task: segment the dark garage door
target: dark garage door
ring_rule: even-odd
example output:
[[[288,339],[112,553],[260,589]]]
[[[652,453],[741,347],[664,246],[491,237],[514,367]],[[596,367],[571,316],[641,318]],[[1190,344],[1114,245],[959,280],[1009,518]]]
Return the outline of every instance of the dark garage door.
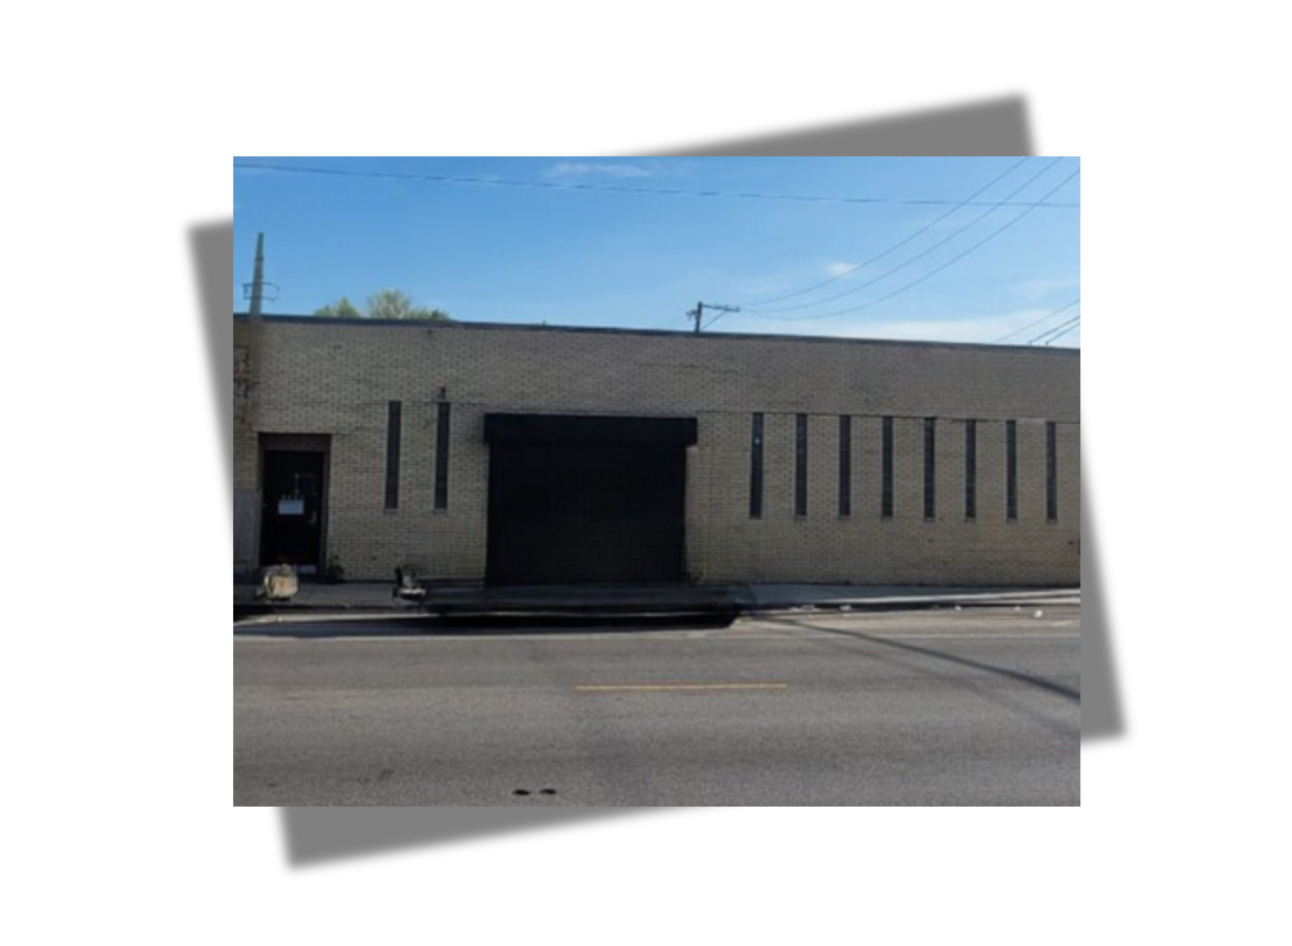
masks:
[[[492,584],[587,582],[670,582],[684,579],[686,444],[694,442],[694,421],[685,419],[564,417],[532,415],[490,415],[485,424],[491,451],[490,464],[487,580]]]

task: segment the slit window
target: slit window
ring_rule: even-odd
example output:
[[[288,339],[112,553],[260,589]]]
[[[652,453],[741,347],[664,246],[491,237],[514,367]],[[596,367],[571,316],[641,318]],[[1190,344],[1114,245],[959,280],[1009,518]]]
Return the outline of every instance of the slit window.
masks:
[[[1057,521],[1057,426],[1055,422],[1046,422],[1046,509],[1047,521],[1052,522]]]
[[[1017,426],[1016,421],[1006,421],[1006,519],[1013,522],[1018,519],[1017,484]]]
[[[795,478],[795,490],[794,511],[795,517],[805,517],[807,513],[807,500],[808,418],[807,414],[797,414],[796,419]]]
[[[762,518],[763,470],[764,414],[755,412],[752,419],[751,439],[750,500],[749,514],[751,518]]]
[[[401,440],[401,414],[402,404],[398,401],[389,401],[388,406],[388,418],[385,490],[385,509],[393,510],[398,508],[399,471]]]
[[[976,481],[977,475],[976,452],[977,437],[976,437],[976,420],[966,420],[965,425],[965,520],[976,520]]]
[[[434,492],[434,509],[445,510],[448,506],[449,443],[450,425],[450,404],[446,402],[438,402],[437,408]]]
[[[893,517],[893,417],[887,416],[882,418],[881,490],[881,516],[886,519]]]
[[[925,418],[924,423],[924,519],[933,520],[936,514],[935,501],[935,438],[936,422],[934,418]]]
[[[838,478],[839,486],[839,517],[844,518],[849,517],[851,513],[851,416],[840,416],[839,421],[839,474]]]

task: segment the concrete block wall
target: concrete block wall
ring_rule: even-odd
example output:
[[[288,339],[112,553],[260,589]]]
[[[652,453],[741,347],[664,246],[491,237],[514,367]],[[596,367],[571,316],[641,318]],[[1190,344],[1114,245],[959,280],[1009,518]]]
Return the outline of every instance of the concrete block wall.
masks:
[[[354,579],[388,579],[397,562],[417,562],[438,578],[478,580],[485,571],[489,451],[483,440],[484,415],[494,411],[679,416],[697,417],[698,443],[688,450],[686,558],[691,577],[707,581],[799,581],[948,584],[1075,583],[1079,582],[1079,353],[1064,350],[455,324],[393,323],[278,317],[255,324],[235,319],[235,345],[248,353],[234,364],[248,382],[235,417],[235,491],[258,491],[259,442],[263,435],[298,433],[331,435],[327,545]],[[434,510],[436,419],[441,386],[451,411],[448,509]],[[402,425],[398,509],[384,509],[388,401],[401,401]],[[763,515],[749,517],[751,423],[754,411],[765,414]],[[894,516],[880,516],[881,426],[883,416],[894,416]],[[794,515],[796,414],[808,414],[808,514]],[[964,516],[964,420],[977,420],[977,516],[970,522]],[[839,415],[851,416],[851,516],[838,516]],[[1005,520],[1005,421],[1017,421],[1018,520]],[[924,417],[936,417],[936,516],[924,519]],[[1046,522],[1046,421],[1057,423],[1058,521]]]

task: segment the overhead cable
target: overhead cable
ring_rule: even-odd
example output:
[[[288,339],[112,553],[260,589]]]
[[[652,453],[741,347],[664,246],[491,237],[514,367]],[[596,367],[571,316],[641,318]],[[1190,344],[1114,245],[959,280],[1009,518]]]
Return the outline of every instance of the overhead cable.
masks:
[[[895,266],[873,277],[842,292],[807,303],[773,309],[761,310],[767,313],[774,313],[800,310],[832,301],[854,294],[900,271],[913,263],[935,251],[999,210],[1003,206],[1008,206],[1008,202],[1001,202],[990,208],[942,239]],[[1055,158],[1013,191],[1007,196],[1013,197],[1025,189],[1057,164],[1060,158]]]
[[[1003,342],[1064,312],[1076,305],[1080,302],[1080,296],[1060,308],[1049,313],[1041,318],[1009,333],[996,341]]]
[[[960,202],[905,238],[866,260],[860,263],[850,266],[845,270],[828,278],[802,289],[779,296],[747,303],[752,306],[761,306],[802,295],[846,277],[858,270],[874,263],[925,233],[951,215],[964,207],[1028,160],[1030,160],[1025,157],[1010,165],[1007,169]]]
[[[594,191],[652,195],[770,200],[784,201],[882,205],[962,205],[961,201],[933,198],[901,198],[861,196],[786,194],[650,187],[632,187],[608,184],[597,184],[563,181],[543,181],[457,175],[442,175],[402,172],[365,171],[285,165],[244,161],[233,164],[234,170],[254,170],[280,173],[344,177],[422,181],[426,182],[517,187],[556,190]],[[1079,203],[1059,202],[1051,203],[1043,202],[1015,202],[1006,205],[1032,209],[1038,207],[1073,209],[1079,208]]]
[[[835,317],[859,311],[888,300],[928,280],[978,249],[1018,223],[1031,212],[1034,206],[1028,208],[960,253],[929,271],[919,278],[888,293],[856,306],[817,315],[800,317],[768,315],[754,312],[749,313],[765,319],[781,321],[809,321]],[[1056,192],[1080,174],[1079,169],[1063,179],[1043,196],[1042,200]]]
[[[1080,314],[1066,321],[1060,325],[1047,330],[1029,341],[1029,345],[1034,344],[1042,339],[1049,337],[1047,344],[1073,328],[1080,319]]]

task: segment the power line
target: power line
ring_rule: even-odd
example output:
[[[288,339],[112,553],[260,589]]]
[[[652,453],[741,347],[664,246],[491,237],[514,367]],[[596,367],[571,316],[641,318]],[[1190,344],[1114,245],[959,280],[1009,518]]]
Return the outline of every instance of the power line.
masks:
[[[844,271],[805,288],[787,294],[749,303],[749,305],[758,306],[777,302],[810,292],[843,278],[858,270],[874,263],[918,237],[966,205],[1028,160],[1030,160],[1025,157],[1010,165],[1007,169],[959,203],[907,237],[861,263],[849,267]]]
[[[1056,340],[1079,326],[1080,322],[1080,318],[1078,318],[1074,321],[1073,325],[1047,340],[1045,344],[1049,345]]]
[[[1066,321],[1060,325],[1043,332],[1028,342],[1029,345],[1034,344],[1043,338],[1050,336],[1046,342],[1047,345],[1075,327],[1080,320],[1080,314]]]
[[[855,312],[888,300],[926,281],[941,272],[987,243],[1019,222],[1037,206],[1033,205],[960,253],[917,279],[887,294],[853,307],[813,316],[785,317],[752,313],[766,319],[781,321],[808,321],[834,317]],[[1043,196],[1042,200],[1056,192],[1080,174],[1079,168],[1058,183]]]
[[[844,291],[815,301],[776,309],[763,310],[769,313],[794,311],[822,304],[854,294],[898,272],[948,243],[1007,204],[998,203],[952,233],[901,263],[870,279]],[[1020,193],[1057,164],[1060,158],[1056,158],[1010,193],[1009,198]]]
[[[1049,313],[1041,318],[1022,327],[998,339],[998,343],[1003,342],[1049,319],[1066,311],[1079,303],[1080,296],[1062,307]]]
[[[408,180],[425,182],[536,188],[540,189],[594,191],[651,195],[750,199],[807,202],[883,205],[976,205],[946,199],[926,198],[849,197],[828,195],[779,194],[756,192],[733,192],[714,190],[691,190],[679,188],[640,187],[559,181],[542,181],[454,175],[441,175],[399,172],[363,171],[280,165],[260,162],[241,162],[233,164],[235,169],[356,178]],[[1080,204],[1063,202],[1045,203],[1016,202],[1006,206],[1079,209]]]

